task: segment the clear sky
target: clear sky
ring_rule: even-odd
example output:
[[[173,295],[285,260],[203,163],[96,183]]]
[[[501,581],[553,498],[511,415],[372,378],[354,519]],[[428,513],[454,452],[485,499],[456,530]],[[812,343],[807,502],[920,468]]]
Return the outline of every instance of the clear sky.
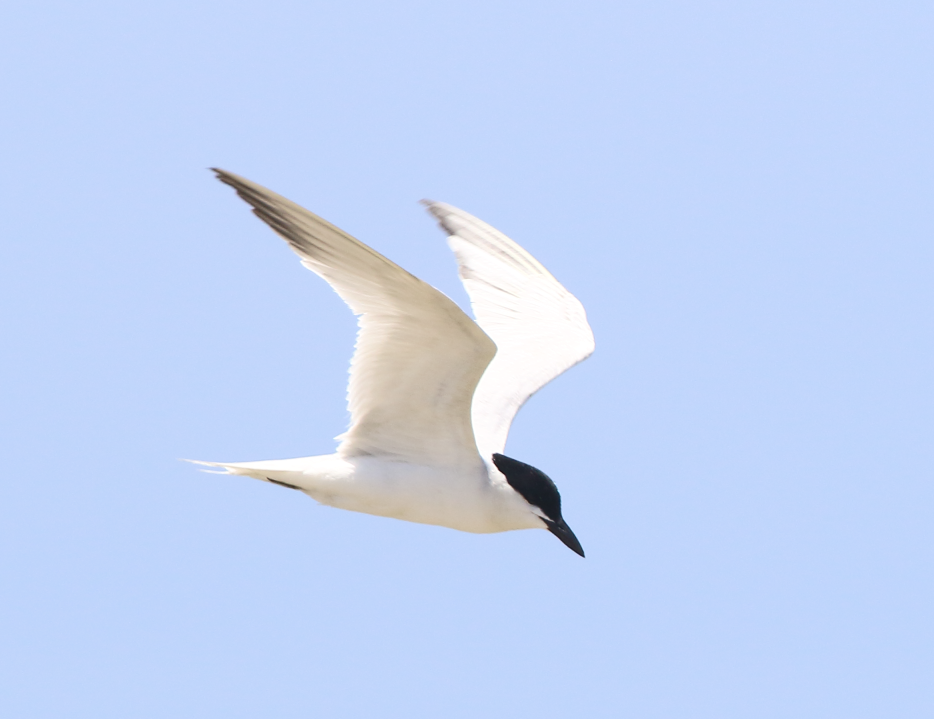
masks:
[[[0,715],[11,717],[412,717],[913,719],[934,716],[934,405],[934,170],[934,10],[929,2],[411,2],[34,2],[0,8],[0,438]],[[201,474],[177,458],[237,461],[327,453],[346,424],[344,385],[356,324],[339,298],[207,171],[213,165],[241,174],[313,209],[467,306],[444,236],[416,202],[423,196],[455,204],[500,228],[537,256],[586,306],[597,340],[596,354],[533,398],[518,417],[506,451],[552,475],[562,492],[565,516],[588,552],[583,560],[544,531],[477,536],[320,507],[299,494],[252,480]]]

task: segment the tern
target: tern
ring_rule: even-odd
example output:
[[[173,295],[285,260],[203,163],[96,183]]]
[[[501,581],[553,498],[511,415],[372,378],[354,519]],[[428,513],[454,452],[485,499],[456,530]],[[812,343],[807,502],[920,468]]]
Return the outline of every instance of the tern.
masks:
[[[261,220],[287,241],[305,267],[324,278],[358,317],[358,332],[347,394],[351,421],[334,454],[291,459],[232,463],[194,461],[226,474],[243,475],[301,491],[323,505],[481,534],[523,529],[547,529],[583,558],[582,546],[562,516],[560,495],[554,482],[540,470],[503,454],[510,425],[521,406],[541,387],[592,353],[595,342],[582,305],[533,257],[512,240],[480,220],[446,203],[422,201],[446,233],[477,321],[471,320],[455,302],[339,228],[270,190],[234,174],[213,167],[219,181],[231,186]]]

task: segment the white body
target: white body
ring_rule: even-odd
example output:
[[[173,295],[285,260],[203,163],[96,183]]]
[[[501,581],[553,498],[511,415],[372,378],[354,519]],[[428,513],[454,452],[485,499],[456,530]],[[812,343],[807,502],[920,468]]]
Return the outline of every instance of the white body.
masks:
[[[351,424],[334,455],[243,463],[198,462],[228,473],[272,481],[301,490],[322,504],[359,512],[480,533],[547,527],[543,512],[520,495],[492,462],[493,453],[502,453],[512,418],[532,393],[593,351],[593,337],[580,302],[557,282],[540,263],[510,239],[470,215],[443,203],[424,203],[446,231],[478,321],[474,322],[450,299],[330,223],[273,192],[240,177],[218,170],[216,174],[254,208],[255,213],[287,241],[306,267],[327,280],[360,319],[348,390]]]
[[[474,533],[491,533],[518,529],[545,528],[544,522],[529,510],[529,504],[511,488],[497,469],[480,463],[471,471],[461,467],[444,467],[389,461],[374,457],[345,457],[333,454],[313,457],[220,465],[229,473],[276,481],[295,487],[322,504],[343,509],[426,524],[437,525]]]

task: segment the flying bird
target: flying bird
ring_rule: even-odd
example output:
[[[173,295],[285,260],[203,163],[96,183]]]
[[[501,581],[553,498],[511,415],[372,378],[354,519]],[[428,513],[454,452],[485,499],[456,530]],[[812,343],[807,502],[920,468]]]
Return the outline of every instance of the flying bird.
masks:
[[[545,528],[583,558],[582,546],[562,516],[560,495],[554,482],[540,470],[503,454],[512,419],[528,398],[548,382],[593,353],[594,340],[583,306],[537,260],[506,236],[466,212],[441,202],[422,201],[447,234],[477,321],[470,319],[451,299],[332,224],[266,188],[231,173],[214,168],[217,178],[231,187],[253,208],[253,212],[289,243],[303,265],[325,279],[358,317],[359,328],[347,394],[351,421],[334,454],[292,459],[234,463],[197,462],[227,474],[244,475],[300,491],[322,504],[349,510],[478,533]]]

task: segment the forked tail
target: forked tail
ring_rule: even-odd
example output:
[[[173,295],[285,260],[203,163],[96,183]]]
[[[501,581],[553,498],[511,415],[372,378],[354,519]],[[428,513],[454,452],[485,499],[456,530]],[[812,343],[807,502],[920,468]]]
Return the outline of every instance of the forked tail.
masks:
[[[295,460],[271,460],[254,462],[232,463],[224,463],[185,459],[184,461],[212,468],[201,470],[208,473],[247,476],[290,488],[301,490],[305,489],[303,473],[295,469]]]

